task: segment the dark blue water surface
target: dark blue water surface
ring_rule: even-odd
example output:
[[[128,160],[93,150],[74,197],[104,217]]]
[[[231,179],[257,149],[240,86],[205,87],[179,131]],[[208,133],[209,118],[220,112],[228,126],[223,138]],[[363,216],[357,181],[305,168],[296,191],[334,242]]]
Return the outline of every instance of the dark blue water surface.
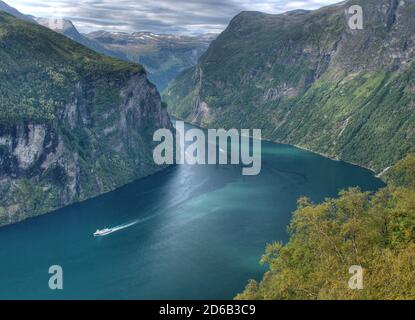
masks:
[[[369,171],[346,163],[334,161],[290,146],[262,142],[262,170],[260,176],[242,176],[240,166],[175,166],[153,176],[140,180],[104,196],[65,208],[59,211],[0,229],[0,298],[55,299],[230,299],[242,290],[250,278],[260,279],[265,269],[258,262],[267,243],[275,241],[288,241],[287,227],[299,196],[307,196],[316,202],[335,196],[339,190],[352,186],[359,186],[364,190],[376,190],[383,184]],[[61,265],[64,273],[64,287],[62,291],[51,291],[48,286],[49,275],[48,270],[51,265]],[[97,228],[123,226],[130,223],[136,223],[104,237],[94,238],[93,233]]]

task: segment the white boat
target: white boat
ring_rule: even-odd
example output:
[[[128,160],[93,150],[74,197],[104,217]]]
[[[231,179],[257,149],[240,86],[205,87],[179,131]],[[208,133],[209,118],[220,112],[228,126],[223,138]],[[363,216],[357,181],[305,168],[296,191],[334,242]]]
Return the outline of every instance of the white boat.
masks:
[[[111,233],[112,231],[112,229],[106,228],[105,228],[101,230],[98,229],[94,234],[93,233],[94,237],[95,237],[107,235]]]

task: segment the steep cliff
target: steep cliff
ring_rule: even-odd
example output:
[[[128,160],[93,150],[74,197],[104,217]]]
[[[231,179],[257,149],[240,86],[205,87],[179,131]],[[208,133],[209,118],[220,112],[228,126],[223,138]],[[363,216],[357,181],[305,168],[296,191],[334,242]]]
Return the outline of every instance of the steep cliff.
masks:
[[[243,12],[234,18],[227,29],[213,42],[196,67],[181,74],[167,89],[164,97],[172,114],[204,126],[227,127],[249,127],[262,128],[264,138],[296,145],[321,153],[366,166],[379,171],[391,165],[411,151],[415,151],[415,66],[414,62],[415,52],[415,0],[362,0],[344,2],[314,11],[299,10],[277,15],[254,12]],[[346,10],[357,3],[363,7],[363,30],[352,30],[349,26]]]
[[[38,25],[20,20],[0,11],[0,225],[12,223],[56,209],[112,190],[136,179],[153,173],[161,169],[153,163],[152,154],[153,146],[152,133],[159,128],[172,128],[167,112],[155,87],[147,80],[145,72],[141,66],[101,56],[61,35]]]

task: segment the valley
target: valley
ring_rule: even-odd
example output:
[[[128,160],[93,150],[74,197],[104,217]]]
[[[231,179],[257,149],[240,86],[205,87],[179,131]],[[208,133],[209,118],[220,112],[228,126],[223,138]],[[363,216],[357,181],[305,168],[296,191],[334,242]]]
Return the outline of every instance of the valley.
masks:
[[[0,257],[0,299],[39,300],[81,299],[200,300],[415,300],[415,32],[415,0],[280,1],[240,3],[232,1],[130,2],[84,1],[75,6],[68,0],[36,4],[15,0],[18,9],[0,0]],[[162,303],[158,313],[189,316],[200,310]]]
[[[69,206],[52,213],[0,228],[0,255],[7,258],[8,264],[0,264],[0,298],[33,299],[231,299],[244,289],[248,279],[260,280],[266,268],[258,263],[267,243],[289,240],[287,228],[299,197],[307,196],[317,203],[328,197],[336,197],[339,190],[358,185],[365,191],[380,189],[384,183],[367,170],[288,146],[262,141],[262,170],[258,176],[241,176],[242,165],[179,165],[134,182],[102,196]],[[62,266],[64,274],[64,291],[50,291],[46,284],[48,266],[57,263]],[[125,225],[129,227],[102,237],[94,238],[93,233],[98,229]],[[196,127],[186,124],[186,133]]]

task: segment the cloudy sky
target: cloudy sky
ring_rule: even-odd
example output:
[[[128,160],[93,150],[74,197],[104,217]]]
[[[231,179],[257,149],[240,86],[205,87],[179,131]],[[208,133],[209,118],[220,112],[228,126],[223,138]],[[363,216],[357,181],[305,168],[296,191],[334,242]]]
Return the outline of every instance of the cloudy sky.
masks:
[[[332,3],[341,2],[339,0],[204,0],[4,0],[10,5],[16,8],[23,13],[41,17],[64,17],[72,20],[78,29],[83,32],[100,30],[134,32],[135,31],[150,31],[160,33],[188,33],[219,32],[224,29],[232,17],[241,11],[246,10],[261,11],[271,13],[279,13],[295,9],[315,9]]]

